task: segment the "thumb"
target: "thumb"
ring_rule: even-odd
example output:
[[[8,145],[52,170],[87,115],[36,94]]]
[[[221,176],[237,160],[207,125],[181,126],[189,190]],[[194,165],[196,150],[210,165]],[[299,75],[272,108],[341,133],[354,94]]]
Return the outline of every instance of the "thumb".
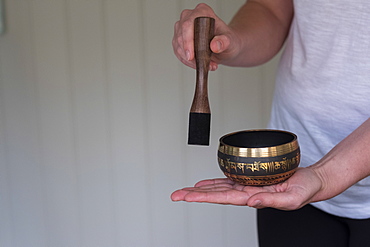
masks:
[[[230,38],[225,35],[218,35],[220,36],[215,36],[212,40],[210,44],[210,47],[213,53],[217,53],[216,54],[224,52],[229,46],[230,44]]]
[[[247,205],[251,207],[258,208],[258,209],[263,208],[269,207],[278,209],[283,210],[294,210],[299,208],[303,206],[302,200],[298,197],[288,192],[261,192],[251,196],[247,202]]]

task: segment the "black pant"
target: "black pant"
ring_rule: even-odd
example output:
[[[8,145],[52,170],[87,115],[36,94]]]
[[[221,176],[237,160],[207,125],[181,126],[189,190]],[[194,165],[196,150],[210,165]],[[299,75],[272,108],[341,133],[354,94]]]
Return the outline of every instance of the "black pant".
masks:
[[[259,247],[263,247],[366,247],[370,246],[370,219],[358,220],[339,217],[328,214],[310,205],[308,205],[298,210],[292,211],[283,211],[269,208],[257,210]]]

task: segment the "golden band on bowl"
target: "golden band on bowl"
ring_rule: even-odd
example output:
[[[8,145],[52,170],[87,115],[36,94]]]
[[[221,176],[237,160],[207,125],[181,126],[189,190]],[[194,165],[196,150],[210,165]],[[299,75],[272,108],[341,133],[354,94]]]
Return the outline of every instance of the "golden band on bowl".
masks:
[[[297,143],[299,142],[295,141],[293,142],[274,147],[256,148],[244,148],[236,147],[225,145],[220,145],[219,147],[219,151],[224,153],[226,154],[243,157],[271,157],[283,155],[299,148]]]
[[[273,130],[264,129],[266,130],[253,130],[241,131],[228,134],[220,138],[220,142],[218,152],[218,160],[219,166],[226,176],[232,180],[241,184],[246,185],[262,186],[276,184],[284,181],[293,175],[299,164],[300,160],[300,151],[296,135],[287,131]]]

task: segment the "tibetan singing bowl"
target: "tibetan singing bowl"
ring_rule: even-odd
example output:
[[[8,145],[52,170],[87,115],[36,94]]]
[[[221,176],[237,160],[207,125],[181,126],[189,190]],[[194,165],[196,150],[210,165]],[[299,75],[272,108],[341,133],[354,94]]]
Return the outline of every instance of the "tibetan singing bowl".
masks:
[[[218,162],[220,168],[228,178],[242,185],[263,186],[276,184],[284,181],[294,174],[300,162],[300,151],[296,135],[289,132],[277,130],[253,130],[241,131],[228,134],[220,138],[218,153]]]

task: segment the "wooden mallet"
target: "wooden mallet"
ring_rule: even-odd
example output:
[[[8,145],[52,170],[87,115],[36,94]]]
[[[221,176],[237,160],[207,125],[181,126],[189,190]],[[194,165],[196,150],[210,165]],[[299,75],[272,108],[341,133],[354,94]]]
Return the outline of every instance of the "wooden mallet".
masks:
[[[214,19],[209,17],[199,17],[195,19],[194,26],[194,47],[196,66],[196,83],[194,96],[189,116],[188,145],[209,145],[210,134],[211,114],[208,97],[208,75],[211,53],[210,46],[210,42],[214,36]]]

